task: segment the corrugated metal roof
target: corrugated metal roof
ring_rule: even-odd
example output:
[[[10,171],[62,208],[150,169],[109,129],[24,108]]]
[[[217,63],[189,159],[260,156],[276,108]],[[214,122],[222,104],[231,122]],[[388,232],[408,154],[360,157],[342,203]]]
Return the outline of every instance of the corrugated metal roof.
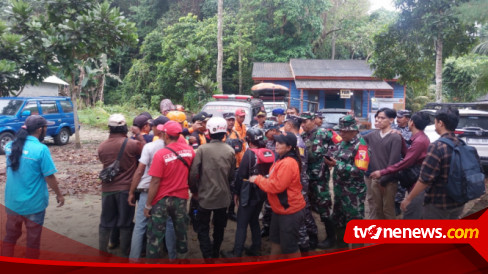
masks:
[[[66,86],[70,85],[68,83],[53,75],[48,77],[43,80],[44,83],[49,83],[61,85],[66,85]]]
[[[266,63],[256,62],[253,64],[252,77],[253,78],[285,78],[289,79],[294,77],[290,68],[290,64],[286,63]]]
[[[293,74],[297,77],[309,76],[310,77],[373,77],[373,71],[365,60],[325,60],[303,59],[290,59],[290,65],[293,71]]]
[[[346,80],[295,80],[295,82],[297,89],[332,89],[339,90],[337,89],[354,90],[388,90],[393,91],[393,87],[392,87],[387,83],[383,81],[368,81]]]

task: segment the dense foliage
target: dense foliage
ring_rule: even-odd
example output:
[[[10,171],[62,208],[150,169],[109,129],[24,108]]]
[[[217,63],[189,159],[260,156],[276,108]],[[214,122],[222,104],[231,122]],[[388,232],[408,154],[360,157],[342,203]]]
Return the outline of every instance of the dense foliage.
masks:
[[[134,107],[149,107],[156,110],[161,99],[168,98],[195,111],[217,91],[217,0],[113,0],[106,2],[99,0],[0,0],[0,95],[16,94],[27,84],[34,84],[51,74],[57,74],[71,84],[71,90],[83,105],[94,105],[100,101],[110,104],[129,102]],[[356,59],[369,60],[380,78],[400,78],[400,82],[407,85],[407,106],[417,109],[424,103],[435,99],[433,86],[436,78],[445,100],[473,100],[488,91],[488,66],[483,56],[488,53],[486,36],[486,0],[451,0],[396,0],[397,12],[382,10],[368,12],[369,0],[223,0],[223,90],[227,93],[248,93],[252,84],[251,74],[253,62],[286,62],[291,58]],[[435,56],[446,64],[439,74],[439,63]],[[444,86],[439,85],[443,77]],[[469,90],[469,96],[462,92]]]

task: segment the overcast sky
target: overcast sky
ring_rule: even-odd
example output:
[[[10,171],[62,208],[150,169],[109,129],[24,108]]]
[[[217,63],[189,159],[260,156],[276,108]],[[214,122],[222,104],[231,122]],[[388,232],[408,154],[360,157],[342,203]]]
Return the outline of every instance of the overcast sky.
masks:
[[[394,6],[393,0],[369,0],[371,4],[370,10],[368,11],[373,11],[380,8],[385,8],[385,9],[393,11],[395,9]]]

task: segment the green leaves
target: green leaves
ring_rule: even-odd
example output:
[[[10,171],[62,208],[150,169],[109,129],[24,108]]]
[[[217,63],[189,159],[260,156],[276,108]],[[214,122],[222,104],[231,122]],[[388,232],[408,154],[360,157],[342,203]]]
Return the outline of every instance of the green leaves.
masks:
[[[468,55],[456,58],[452,57],[447,59],[445,65],[443,72],[444,85],[446,94],[451,101],[456,102],[469,102],[475,100],[488,92],[488,85],[484,85],[479,81],[484,81],[483,76],[484,70],[488,65],[488,56],[483,56],[475,54]]]

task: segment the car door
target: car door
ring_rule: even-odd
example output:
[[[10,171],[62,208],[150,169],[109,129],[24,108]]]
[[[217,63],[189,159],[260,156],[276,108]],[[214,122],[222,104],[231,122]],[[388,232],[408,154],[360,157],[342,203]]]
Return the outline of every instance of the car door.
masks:
[[[27,101],[24,106],[20,112],[20,117],[19,119],[22,123],[23,124],[28,116],[22,116],[22,113],[26,111],[30,111],[30,115],[39,115],[40,113],[38,103],[36,100],[29,100],[31,101]]]
[[[57,104],[55,100],[44,100],[39,102],[39,103],[41,110],[41,115],[47,120],[55,122],[55,124],[50,126],[48,126],[46,135],[50,136],[54,136],[55,135],[58,128],[62,122],[62,120],[60,112]]]
[[[58,102],[58,106],[60,109],[62,113],[59,115],[61,115],[62,123],[64,124],[68,124],[70,127],[70,132],[74,132],[75,127],[74,126],[74,119],[73,106],[71,101],[65,100],[61,100],[59,101]]]

